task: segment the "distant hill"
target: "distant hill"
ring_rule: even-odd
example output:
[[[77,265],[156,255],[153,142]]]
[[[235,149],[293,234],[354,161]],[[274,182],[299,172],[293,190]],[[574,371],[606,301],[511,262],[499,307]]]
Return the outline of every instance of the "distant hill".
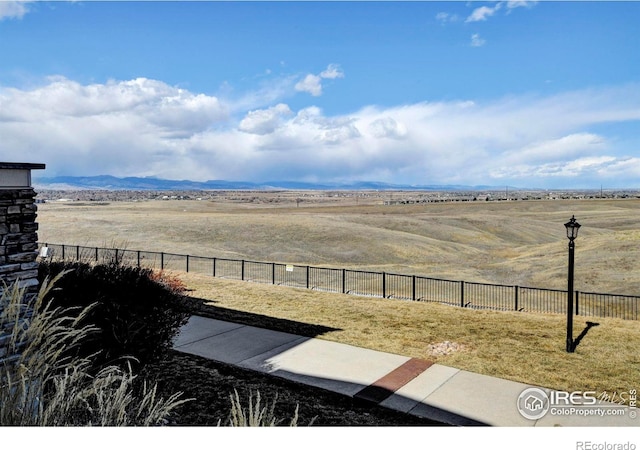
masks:
[[[212,180],[202,182],[187,180],[169,180],[152,177],[130,177],[120,178],[108,175],[82,177],[66,176],[34,178],[34,184],[39,187],[53,189],[138,190],[426,190],[430,191],[489,190],[503,189],[505,187],[452,185],[414,185],[394,184],[372,181],[362,181],[350,183],[314,183],[291,181],[270,181],[259,183],[240,181]]]

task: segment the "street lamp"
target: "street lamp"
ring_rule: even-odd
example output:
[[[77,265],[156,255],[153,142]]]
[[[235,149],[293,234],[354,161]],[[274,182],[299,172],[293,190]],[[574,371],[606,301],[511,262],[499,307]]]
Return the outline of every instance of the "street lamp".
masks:
[[[573,296],[574,266],[574,255],[575,245],[574,241],[577,237],[578,231],[581,226],[576,220],[573,215],[569,222],[565,223],[566,230],[569,241],[568,266],[568,278],[567,301],[567,326],[566,351],[570,353],[574,352],[573,335]]]

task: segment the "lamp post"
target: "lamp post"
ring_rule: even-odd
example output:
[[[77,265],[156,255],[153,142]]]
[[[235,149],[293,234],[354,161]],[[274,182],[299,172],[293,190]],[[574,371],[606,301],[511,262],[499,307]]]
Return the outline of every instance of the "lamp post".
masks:
[[[581,226],[576,220],[573,215],[569,222],[565,223],[566,230],[569,241],[568,248],[569,248],[568,257],[568,278],[567,301],[567,326],[566,351],[570,353],[574,352],[573,335],[573,300],[574,262],[574,255],[575,245],[574,241],[577,237],[578,231]]]

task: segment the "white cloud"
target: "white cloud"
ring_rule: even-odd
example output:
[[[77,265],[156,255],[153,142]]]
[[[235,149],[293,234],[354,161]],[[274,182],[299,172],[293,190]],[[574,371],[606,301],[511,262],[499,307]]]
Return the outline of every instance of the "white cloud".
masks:
[[[74,173],[90,170],[102,173],[114,172],[137,173],[144,172],[167,153],[174,159],[181,152],[175,152],[176,142],[206,130],[213,125],[225,122],[228,118],[225,108],[215,97],[192,93],[157,81],[141,78],[127,81],[85,85],[63,78],[51,78],[46,85],[30,90],[0,89],[0,133],[3,137],[0,148],[4,154],[12,154],[15,161],[29,155],[29,159],[44,161],[53,160],[53,166]]]
[[[436,20],[437,20],[444,23],[448,21],[450,14],[445,12],[439,12],[436,16]]]
[[[320,96],[322,93],[321,77],[317,75],[307,74],[304,79],[295,84],[295,88],[297,91],[306,92],[314,96]]]
[[[460,101],[426,102],[384,108],[368,106],[344,115],[328,115],[314,105],[294,111],[282,101],[240,112],[235,105],[214,97],[170,86],[160,81],[144,78],[85,85],[63,78],[53,78],[35,89],[0,88],[0,151],[5,159],[47,163],[46,175],[94,175],[107,173],[119,176],[155,176],[170,178],[251,180],[288,179],[348,180],[365,179],[420,184],[510,184],[519,186],[574,185],[597,179],[611,185],[639,186],[638,136],[621,134],[625,126],[608,131],[608,124],[640,123],[640,88],[637,84],[608,88],[582,90],[549,96],[515,96],[483,102]]]
[[[300,124],[306,123],[313,122],[322,118],[322,112],[320,108],[314,106],[308,107],[300,110],[293,121],[293,123]]]
[[[120,82],[110,81],[104,84],[82,85],[74,81],[61,77],[50,77],[46,86],[28,91],[13,89],[0,90],[1,116],[17,118],[23,120],[32,120],[36,118],[45,121],[63,117],[81,119],[98,115],[120,117],[124,115],[143,116],[152,124],[167,129],[177,129],[205,127],[227,115],[217,98],[201,94],[195,95],[185,90],[173,87],[158,81],[141,78]]]
[[[295,84],[296,91],[309,93],[313,96],[318,96],[322,95],[322,79],[329,79],[344,78],[344,73],[338,64],[329,64],[326,69],[317,75],[313,74],[307,74],[304,79]]]
[[[353,118],[336,118],[338,119],[326,120],[320,127],[321,131],[318,136],[320,142],[333,145],[336,144],[344,144],[349,140],[361,137],[362,136],[356,124],[356,120]]]
[[[536,165],[518,165],[495,170],[491,173],[496,179],[503,178],[558,178],[573,179],[583,177],[587,179],[607,173],[610,166],[618,164],[618,160],[614,157],[610,156],[600,156],[596,157],[583,157],[568,161],[561,161]]]
[[[476,47],[480,47],[484,45],[485,45],[486,41],[485,39],[481,38],[479,34],[477,33],[476,33],[471,36],[471,46]]]
[[[507,8],[510,10],[521,7],[530,8],[534,6],[538,3],[538,1],[516,0],[510,0],[506,2],[507,4]]]
[[[472,13],[468,16],[465,22],[470,23],[468,22],[486,21],[488,17],[493,16],[497,11],[501,9],[502,5],[502,2],[498,2],[494,7],[484,6],[474,9]]]
[[[501,156],[502,161],[505,166],[492,169],[492,175],[496,178],[531,177],[545,176],[550,177],[574,177],[585,174],[597,167],[604,168],[608,167],[611,162],[618,160],[614,156],[598,156],[609,151],[609,143],[602,136],[590,133],[575,133],[541,142],[536,142],[513,151],[506,151]]]
[[[494,16],[504,6],[506,6],[506,14],[510,14],[510,12],[516,8],[524,7],[529,9],[536,5],[538,1],[514,0],[510,0],[505,2],[497,2],[493,7],[489,6],[483,6],[475,8],[465,21],[467,23],[485,21],[490,17]]]
[[[276,128],[280,125],[282,117],[292,114],[290,108],[284,104],[279,104],[265,110],[256,110],[248,112],[244,119],[243,118],[239,125],[239,130],[249,133],[258,134],[262,135],[274,132]]]
[[[514,152],[507,152],[503,155],[506,162],[513,163],[518,163],[525,161],[532,163],[542,163],[557,158],[578,157],[587,153],[594,154],[606,150],[607,145],[606,141],[602,136],[591,133],[575,133],[557,138],[533,143],[523,147]]]
[[[459,20],[459,16],[455,14],[451,14],[446,12],[441,12],[436,15],[435,19],[443,24],[451,22],[456,22]]]
[[[2,0],[0,3],[0,21],[6,19],[18,19],[23,17],[28,11],[27,4],[32,2],[26,1],[16,1]]]
[[[342,70],[339,65],[335,64],[330,64],[327,68],[327,69],[320,73],[320,78],[330,79],[343,78],[344,74]]]
[[[294,88],[296,77],[292,76],[285,76],[268,80],[262,83],[261,87],[255,91],[244,92],[238,97],[234,99],[232,86],[226,85],[224,89],[228,91],[226,103],[230,111],[240,113],[244,113],[248,110],[260,108],[271,105],[275,102],[279,102],[283,98],[293,94],[298,90]]]
[[[609,163],[607,173],[603,174],[614,178],[618,177],[631,178],[636,180],[640,179],[640,157],[626,157],[624,158],[618,158],[610,164]]]
[[[381,117],[383,118],[375,119],[369,126],[369,130],[374,137],[381,138],[403,139],[407,133],[406,127],[391,117]]]

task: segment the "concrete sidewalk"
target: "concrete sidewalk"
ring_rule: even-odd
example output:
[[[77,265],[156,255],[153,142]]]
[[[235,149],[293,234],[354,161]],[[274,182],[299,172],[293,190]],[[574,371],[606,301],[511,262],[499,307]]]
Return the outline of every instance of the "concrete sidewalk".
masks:
[[[533,386],[469,372],[417,359],[329,341],[196,316],[192,316],[173,343],[176,350],[317,387],[352,397],[364,399],[394,410],[452,425],[535,426],[640,426],[640,419],[635,417],[636,410],[608,403],[599,403],[591,415],[585,415],[585,407],[565,408],[542,403],[551,390],[542,388],[522,392]],[[547,408],[547,413],[539,419],[527,419],[520,413],[519,409],[531,406],[530,416]]]

